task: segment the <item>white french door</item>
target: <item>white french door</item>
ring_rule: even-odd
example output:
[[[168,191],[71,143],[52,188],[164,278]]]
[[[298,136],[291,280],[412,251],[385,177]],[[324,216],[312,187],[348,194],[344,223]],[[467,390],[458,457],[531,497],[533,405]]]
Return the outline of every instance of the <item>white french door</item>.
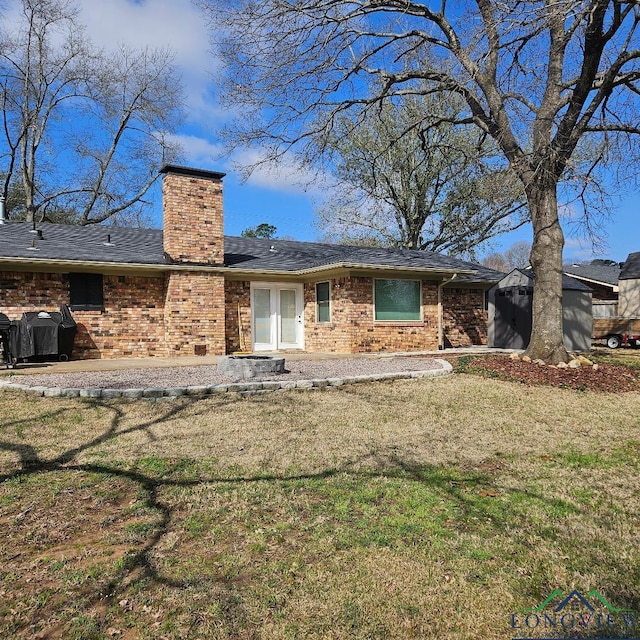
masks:
[[[261,283],[257,282],[251,284],[251,302],[253,347],[253,351],[275,351],[285,349],[304,349],[304,329],[303,312],[304,308],[303,293],[303,286],[298,284],[272,283]]]

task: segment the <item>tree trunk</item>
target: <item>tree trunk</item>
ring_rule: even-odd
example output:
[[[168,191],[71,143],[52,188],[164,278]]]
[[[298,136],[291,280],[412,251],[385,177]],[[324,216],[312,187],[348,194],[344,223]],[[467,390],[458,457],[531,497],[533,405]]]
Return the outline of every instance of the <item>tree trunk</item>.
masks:
[[[531,254],[531,265],[534,273],[533,318],[531,340],[525,353],[533,359],[542,359],[548,363],[566,362],[569,358],[563,340],[562,285],[562,255],[564,243],[564,237],[558,218],[557,193],[557,184],[537,184],[527,188],[527,197],[533,224],[534,236]]]

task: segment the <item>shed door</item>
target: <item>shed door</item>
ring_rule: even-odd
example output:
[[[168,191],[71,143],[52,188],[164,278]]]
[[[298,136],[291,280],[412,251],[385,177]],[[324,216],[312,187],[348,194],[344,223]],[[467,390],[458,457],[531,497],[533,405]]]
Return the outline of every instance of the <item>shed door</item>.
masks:
[[[495,338],[494,342],[496,347],[502,348],[523,349],[527,347],[530,340],[532,325],[532,287],[517,286],[496,290],[494,324]]]

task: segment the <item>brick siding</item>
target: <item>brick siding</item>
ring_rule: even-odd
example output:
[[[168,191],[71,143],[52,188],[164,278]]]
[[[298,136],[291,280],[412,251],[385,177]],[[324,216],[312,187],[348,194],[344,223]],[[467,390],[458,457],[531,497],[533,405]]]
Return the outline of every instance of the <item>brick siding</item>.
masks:
[[[181,271],[169,273],[167,280],[164,319],[165,330],[164,338],[168,356],[221,355],[225,353],[225,308],[224,279],[221,274],[213,272]]]
[[[164,277],[149,277],[105,275],[103,279],[104,307],[102,311],[85,311],[71,310],[78,327],[72,357],[77,359],[158,356],[166,355],[163,326],[164,304]],[[58,311],[61,304],[69,304],[69,287],[67,275],[58,273],[0,272],[0,289],[3,293],[0,310],[11,319],[19,319],[24,311]]]
[[[315,282],[305,284],[305,346],[307,351],[345,353],[368,352],[433,350],[438,348],[437,283],[430,281],[422,281],[422,295],[423,317],[420,322],[383,322],[374,320],[373,287],[373,277],[346,277],[330,280],[331,302],[331,323],[316,323],[315,292]],[[446,340],[453,346],[477,344],[487,344],[487,313],[484,309],[484,291],[460,288],[443,290],[443,326]]]
[[[484,308],[484,290],[465,288],[444,288],[442,293],[443,311],[443,326],[445,337],[445,347],[457,347],[487,344],[488,324],[488,313]]]
[[[252,351],[252,341],[250,281],[225,281],[225,289],[226,322],[225,324],[226,352],[230,354],[239,351]],[[240,317],[240,324],[237,322]]]
[[[221,179],[188,176],[176,173],[167,172],[162,181],[164,244],[164,250],[173,262],[182,262],[200,264],[222,264],[224,259],[223,226],[223,200]]]

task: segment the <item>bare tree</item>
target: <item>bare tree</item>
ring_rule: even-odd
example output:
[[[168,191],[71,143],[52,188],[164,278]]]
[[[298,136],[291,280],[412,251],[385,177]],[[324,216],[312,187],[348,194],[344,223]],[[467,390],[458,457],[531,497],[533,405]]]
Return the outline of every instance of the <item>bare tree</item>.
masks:
[[[513,175],[495,168],[495,147],[472,126],[456,127],[440,119],[445,114],[452,119],[458,117],[462,108],[461,100],[442,100],[440,95],[406,97],[383,105],[377,111],[363,114],[355,113],[338,118],[328,144],[328,153],[338,185],[318,212],[318,224],[327,238],[355,239],[370,238],[388,246],[447,252],[472,257],[480,244],[498,234],[515,229],[528,221],[523,194]],[[424,119],[424,112],[441,114],[434,126]]]
[[[525,268],[529,267],[530,263],[531,243],[522,240],[514,243],[502,253],[495,252],[487,255],[480,261],[483,265],[498,271],[508,272],[516,268]]]
[[[226,130],[233,144],[265,146],[272,159],[293,148],[308,160],[325,146],[336,120],[350,108],[374,109],[397,96],[430,92],[461,97],[467,107],[461,117],[440,119],[459,125],[474,125],[493,139],[524,189],[533,227],[532,265],[535,275],[532,336],[528,349],[529,354],[556,362],[568,359],[563,344],[561,295],[563,233],[558,214],[558,186],[571,169],[574,153],[581,140],[591,136],[598,151],[591,159],[592,169],[608,159],[604,150],[640,131],[638,112],[640,42],[638,38],[640,7],[637,1],[610,0],[536,0],[510,3],[493,0],[429,3],[407,0],[265,0],[259,3],[248,0],[201,0],[224,31],[218,46],[226,59],[227,96],[241,117]],[[438,119],[438,114],[424,114],[426,118]]]
[[[161,163],[174,159],[177,152],[168,135],[177,122],[181,104],[181,89],[169,51],[134,51],[123,47],[107,53],[94,47],[84,34],[76,6],[69,0],[20,0],[20,23],[0,33],[0,96],[3,108],[3,135],[0,139],[0,159],[3,176],[2,192],[6,196],[15,180],[22,182],[26,220],[62,220],[82,224],[137,219],[144,204],[144,196],[156,179]]]

